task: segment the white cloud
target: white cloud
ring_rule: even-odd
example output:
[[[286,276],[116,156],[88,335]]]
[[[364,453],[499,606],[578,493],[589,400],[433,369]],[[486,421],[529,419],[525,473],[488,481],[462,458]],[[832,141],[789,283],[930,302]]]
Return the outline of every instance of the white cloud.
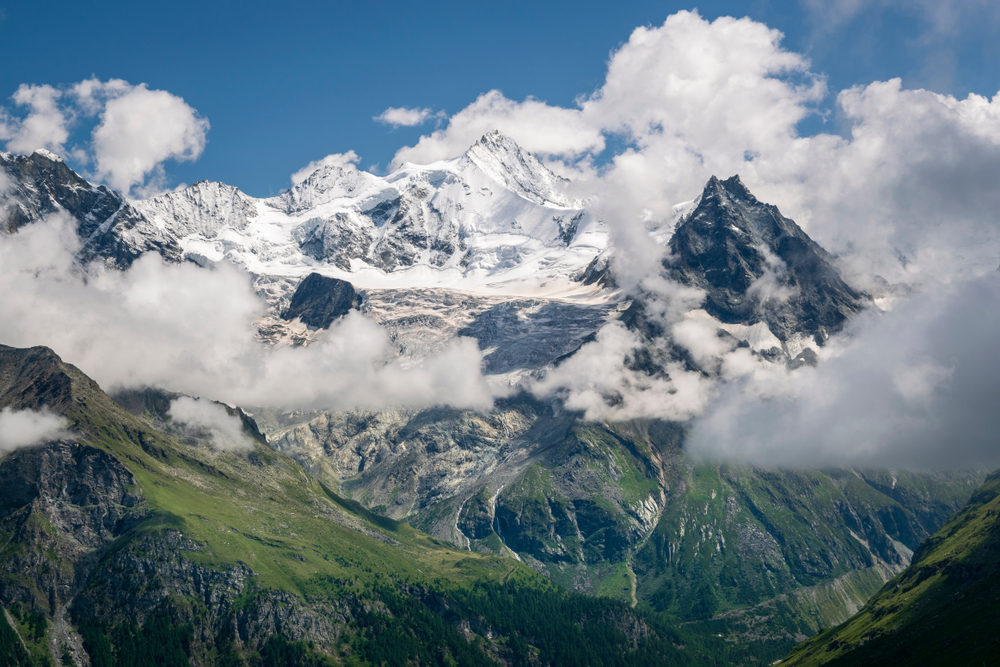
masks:
[[[206,432],[213,442],[218,448],[227,450],[252,449],[252,443],[243,430],[242,422],[236,417],[229,414],[222,405],[205,400],[185,396],[171,401],[168,411],[170,418],[196,432]]]
[[[885,315],[868,315],[851,323],[845,335],[832,339],[824,361],[816,368],[805,367],[755,386],[750,382],[733,382],[721,387],[721,396],[693,426],[689,451],[717,458],[740,459],[763,465],[845,465],[932,468],[995,466],[1000,462],[996,433],[1000,427],[996,398],[1000,393],[1000,375],[996,358],[996,333],[1000,328],[1000,276],[994,273],[930,294],[920,295]]]
[[[450,118],[446,126],[397,151],[394,162],[424,163],[458,155],[489,129],[498,128],[530,150],[564,162],[549,163],[578,182],[581,196],[595,196],[592,211],[611,226],[615,245],[621,248],[614,265],[630,288],[657,266],[663,249],[649,242],[648,228],[669,222],[674,204],[695,198],[709,177],[737,174],[759,198],[776,204],[840,259],[861,286],[873,286],[875,273],[893,282],[915,283],[938,280],[995,263],[1000,249],[1000,233],[993,211],[1000,209],[1000,191],[992,181],[1000,169],[1000,97],[967,96],[964,100],[923,90],[903,90],[898,79],[848,89],[835,96],[835,110],[847,129],[847,138],[830,134],[800,137],[796,125],[811,114],[831,112],[818,106],[826,99],[825,77],[811,71],[807,58],[781,48],[781,33],[749,19],[720,18],[710,22],[693,12],[679,12],[657,27],[639,27],[609,61],[605,83],[591,95],[579,98],[577,108],[562,108],[532,99],[517,103],[492,90]],[[611,134],[627,146],[598,169],[593,164]],[[897,260],[901,251],[908,259],[905,267]]]
[[[400,107],[398,108],[390,107],[377,116],[373,117],[375,121],[396,127],[413,127],[421,125],[432,119],[440,119],[447,115],[443,112],[434,112],[428,108],[410,108]]]
[[[335,324],[308,347],[270,348],[255,340],[253,322],[265,313],[265,303],[254,293],[248,274],[226,263],[210,271],[190,263],[168,264],[152,252],[138,259],[128,271],[113,271],[95,263],[83,276],[73,262],[79,243],[69,216],[55,216],[25,227],[13,235],[0,235],[0,294],[0,340],[14,346],[46,345],[96,379],[105,388],[151,385],[234,404],[300,408],[330,408],[449,405],[466,408],[487,408],[493,396],[480,370],[482,354],[473,340],[460,338],[414,368],[402,368],[386,331],[356,310]]]
[[[533,381],[528,387],[537,397],[560,396],[568,409],[581,411],[587,420],[647,418],[653,417],[684,422],[700,414],[712,396],[712,383],[698,373],[687,371],[678,363],[667,363],[668,377],[654,377],[628,367],[624,361],[642,344],[637,336],[619,322],[612,322],[599,329],[595,341],[584,344],[578,351],[539,380]]]
[[[293,185],[297,185],[305,180],[319,169],[327,167],[337,167],[343,169],[356,169],[356,164],[361,158],[352,150],[342,154],[337,153],[329,155],[320,160],[310,162],[310,163],[290,176]]]
[[[67,423],[65,419],[44,409],[39,411],[27,410],[18,411],[6,406],[0,412],[0,453],[23,447],[29,446],[61,437],[64,433]]]
[[[421,138],[415,146],[399,149],[393,160],[393,167],[405,162],[426,164],[461,154],[481,137],[494,129],[499,130],[530,152],[551,155],[576,157],[587,151],[603,149],[604,139],[600,131],[585,122],[579,110],[555,107],[531,98],[519,103],[508,99],[499,91],[494,90],[480,96],[475,102],[450,118],[447,127]]]
[[[61,91],[47,85],[32,85],[22,84],[11,98],[15,104],[28,110],[27,116],[22,119],[15,118],[4,112],[0,116],[0,139],[6,140],[6,150],[21,153],[30,153],[42,148],[61,154],[69,135],[67,127],[70,119],[57,102],[62,95]]]
[[[149,90],[144,83],[108,100],[100,117],[100,122],[93,132],[93,149],[97,176],[108,181],[111,186],[126,192],[134,185],[140,183],[163,162],[170,159],[185,161],[197,159],[204,150],[209,123],[179,97],[163,90]]]
[[[109,100],[125,94],[131,91],[133,86],[123,79],[113,79],[103,82],[93,76],[92,78],[79,82],[70,87],[68,94],[75,99],[81,112],[87,115],[93,116],[101,112]]]
[[[6,141],[7,150],[20,153],[30,153],[40,148],[71,156],[79,164],[94,164],[94,173],[88,175],[128,194],[134,186],[136,195],[149,196],[168,190],[163,164],[169,160],[196,160],[204,151],[209,123],[181,98],[166,91],[149,89],[146,84],[132,85],[121,79],[102,81],[92,78],[75,84],[64,91],[47,85],[21,85],[12,97],[16,107],[27,109],[23,118],[0,107],[0,140]],[[71,130],[83,120],[95,116],[97,120],[88,144],[66,148]]]

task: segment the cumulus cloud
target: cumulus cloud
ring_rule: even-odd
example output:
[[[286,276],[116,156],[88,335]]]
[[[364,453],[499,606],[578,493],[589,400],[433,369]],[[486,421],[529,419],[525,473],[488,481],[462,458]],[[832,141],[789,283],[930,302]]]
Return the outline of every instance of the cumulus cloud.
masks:
[[[611,57],[604,85],[569,109],[530,99],[517,103],[492,90],[451,117],[445,126],[397,152],[395,162],[426,163],[458,154],[488,130],[498,128],[580,185],[582,195],[592,197],[592,211],[610,225],[619,254],[613,264],[631,288],[656,267],[663,249],[649,242],[649,229],[669,224],[676,204],[694,199],[710,176],[738,175],[760,199],[775,203],[840,260],[863,288],[877,284],[876,274],[895,283],[948,280],[957,273],[995,261],[1000,243],[994,211],[1000,207],[1000,192],[991,178],[1000,168],[1000,97],[973,95],[960,99],[923,90],[904,90],[899,79],[839,91],[830,110],[822,106],[828,98],[825,77],[812,71],[808,59],[781,47],[782,33],[749,19],[720,18],[710,22],[693,12],[678,12],[656,27],[639,27]],[[837,114],[847,133],[800,136],[797,124],[814,114]],[[609,136],[624,148],[612,156],[603,155]]]
[[[123,92],[117,91],[106,103],[100,117],[100,122],[93,131],[92,142],[97,178],[105,179],[112,187],[126,192],[134,185],[142,182],[166,160],[190,161],[199,157],[204,150],[209,123],[181,98],[166,91],[148,89],[144,83]]]
[[[7,150],[20,153],[30,153],[41,148],[68,155],[79,163],[93,165],[92,177],[103,181],[119,191],[147,197],[168,190],[163,164],[169,160],[187,161],[197,159],[204,151],[209,123],[181,98],[164,90],[151,90],[145,83],[134,85],[120,79],[101,81],[92,77],[62,90],[46,85],[21,85],[12,97],[16,109],[26,109],[22,117],[0,107],[0,140],[5,141]],[[97,118],[88,142],[77,146],[67,145],[74,127],[83,126],[88,118]]]
[[[96,263],[82,272],[73,261],[79,243],[69,216],[58,216],[27,226],[12,235],[0,235],[0,293],[0,341],[15,346],[47,345],[92,376],[105,388],[149,385],[235,404],[299,408],[330,408],[448,405],[466,408],[488,408],[493,396],[480,371],[482,356],[473,340],[460,339],[412,368],[401,367],[385,329],[355,311],[335,324],[308,347],[268,348],[255,340],[253,323],[265,313],[265,303],[254,293],[248,274],[225,263],[210,271],[192,264],[167,264],[156,254],[143,255],[127,272],[108,270]]]
[[[5,407],[0,412],[0,453],[36,444],[61,437],[64,433],[67,423],[65,419],[46,410],[37,411],[29,410],[15,410],[9,407]]]
[[[681,348],[706,375],[688,377],[686,369],[668,368],[669,381],[633,375],[620,359],[634,353],[638,340],[613,328],[534,388],[544,395],[561,395],[592,419],[617,418],[627,415],[673,419],[689,414],[695,450],[706,455],[741,458],[766,465],[870,464],[875,465],[946,465],[997,464],[1000,454],[989,442],[996,410],[973,397],[996,395],[997,357],[967,339],[980,340],[993,324],[974,318],[972,305],[960,314],[944,305],[975,292],[984,308],[992,308],[992,293],[982,285],[992,280],[1000,252],[996,174],[1000,172],[1000,97],[968,96],[962,99],[925,90],[905,90],[898,79],[841,90],[833,99],[846,135],[799,136],[797,124],[811,114],[825,113],[826,83],[803,56],[781,49],[781,34],[748,19],[706,21],[694,13],[680,12],[658,27],[641,28],[610,58],[606,83],[572,109],[579,124],[605,136],[618,135],[627,147],[598,167],[594,150],[561,165],[599,199],[593,210],[612,226],[618,262],[612,264],[628,289],[642,292],[667,337],[657,344]],[[678,204],[696,196],[710,176],[736,173],[761,200],[772,202],[835,255],[852,282],[879,295],[892,282],[899,305],[886,315],[865,317],[819,350],[820,366],[788,370],[714,336],[718,324],[670,295],[679,289],[657,276],[665,248],[650,243],[650,229],[670,229]],[[773,257],[753,290],[755,298],[784,300],[795,296],[777,281],[785,267]]]
[[[361,158],[352,150],[342,154],[337,153],[328,155],[320,160],[313,161],[290,176],[293,185],[297,185],[305,180],[318,170],[327,167],[336,167],[344,169],[356,169],[356,164]]]
[[[182,425],[199,436],[210,438],[216,447],[226,450],[252,449],[252,443],[243,430],[242,422],[237,417],[230,415],[222,405],[206,400],[184,396],[171,401],[168,414],[172,421]]]
[[[429,108],[420,108],[390,107],[377,116],[372,118],[377,122],[395,127],[413,127],[421,125],[432,119],[440,119],[447,115],[443,112],[434,112]]]
[[[4,110],[0,109],[0,140],[5,140],[8,152],[30,153],[40,149],[62,152],[65,142],[69,139],[68,124],[70,119],[57,102],[63,93],[49,85],[32,85],[22,84],[11,98],[17,106],[27,108],[27,115],[22,119],[10,115]]]

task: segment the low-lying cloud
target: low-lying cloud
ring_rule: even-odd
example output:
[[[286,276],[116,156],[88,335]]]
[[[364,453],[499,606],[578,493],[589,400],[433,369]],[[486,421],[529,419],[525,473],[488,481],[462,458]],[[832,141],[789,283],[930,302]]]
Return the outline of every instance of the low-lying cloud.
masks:
[[[843,334],[830,342],[833,348],[816,368],[803,367],[761,387],[746,379],[721,386],[718,398],[693,425],[690,440],[692,452],[716,458],[736,458],[762,465],[850,465],[939,468],[1000,465],[1000,362],[996,351],[1000,326],[1000,274],[992,273],[936,293],[918,295],[885,314],[870,313],[851,323]]]
[[[230,415],[222,405],[206,400],[184,396],[173,400],[169,407],[168,413],[172,421],[183,426],[188,430],[200,436],[207,436],[217,448],[227,450],[246,450],[252,448],[253,444],[243,430],[242,422],[237,417]]]
[[[43,409],[39,411],[27,410],[15,410],[9,407],[5,407],[0,412],[0,454],[18,448],[30,446],[58,438],[64,435],[67,421],[62,417]]]
[[[254,338],[254,322],[265,314],[266,304],[254,293],[248,274],[226,263],[210,270],[190,263],[169,264],[153,253],[139,258],[128,271],[120,272],[95,264],[83,270],[75,265],[74,253],[79,243],[68,216],[56,216],[0,238],[0,293],[0,341],[15,346],[47,345],[92,376],[106,389],[127,386],[156,386],[190,395],[203,396],[233,404],[336,409],[359,407],[450,405],[465,408],[489,408],[492,394],[480,371],[482,355],[474,341],[461,338],[411,368],[402,368],[385,330],[355,310],[321,334],[309,347],[265,347]]]

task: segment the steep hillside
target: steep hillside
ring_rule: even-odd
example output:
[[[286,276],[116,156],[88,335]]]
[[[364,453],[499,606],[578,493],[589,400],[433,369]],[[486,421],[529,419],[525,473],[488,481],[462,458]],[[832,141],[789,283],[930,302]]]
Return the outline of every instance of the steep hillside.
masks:
[[[728,635],[807,636],[854,613],[883,583],[908,564],[911,551],[959,509],[983,478],[981,473],[920,474],[871,470],[777,471],[737,465],[702,465],[689,460],[683,450],[683,428],[666,423],[586,424],[555,406],[522,396],[500,402],[490,415],[449,410],[323,413],[305,422],[287,423],[307,416],[257,414],[276,448],[292,453],[332,487],[378,513],[407,522],[438,537],[479,552],[512,553],[566,589],[646,605],[682,621],[711,620]]]
[[[996,472],[975,492],[966,507],[919,547],[910,566],[889,582],[850,620],[826,631],[796,648],[781,665],[966,665],[997,664],[1000,647],[996,617],[1000,604],[1000,472]]]

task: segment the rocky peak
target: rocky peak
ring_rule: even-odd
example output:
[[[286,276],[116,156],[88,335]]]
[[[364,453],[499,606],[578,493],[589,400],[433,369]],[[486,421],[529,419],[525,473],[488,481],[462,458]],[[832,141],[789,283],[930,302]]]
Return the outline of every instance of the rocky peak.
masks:
[[[282,314],[282,318],[288,320],[298,319],[310,326],[322,329],[328,328],[334,320],[346,315],[351,309],[358,309],[361,303],[361,297],[349,282],[334,278],[326,277],[316,273],[311,273],[300,283],[292,297],[289,307]]]
[[[155,251],[170,261],[180,261],[181,250],[173,236],[148,221],[145,216],[123,197],[105,186],[92,184],[73,171],[62,159],[47,151],[37,151],[29,156],[0,154],[0,166],[7,178],[7,188],[0,193],[0,230],[11,232],[59,211],[69,214],[77,223],[76,233],[83,242],[78,258],[83,262],[100,259],[115,267],[126,268],[144,252]]]
[[[79,221],[79,234],[85,238],[102,222],[112,215],[121,207],[123,200],[119,195],[103,186],[94,186],[70,169],[62,159],[48,151],[40,150],[27,156],[8,154],[0,154],[0,167],[7,175],[7,189],[0,193],[0,228],[10,232],[59,210],[64,210]]]
[[[182,190],[161,195],[146,200],[131,202],[133,206],[149,219],[160,221],[179,238],[196,232],[208,238],[214,238],[220,230],[226,228],[243,229],[258,215],[254,200],[234,186],[205,180],[198,182]]]
[[[669,243],[671,256],[665,263],[671,278],[706,291],[705,309],[722,322],[737,324],[754,324],[764,321],[775,336],[784,342],[796,334],[814,336],[819,341],[850,317],[866,307],[870,299],[844,282],[831,256],[816,243],[792,220],[784,217],[776,207],[759,201],[736,175],[724,181],[713,176],[706,185],[696,207],[681,221]]]
[[[378,178],[373,175],[358,169],[352,165],[342,165],[328,164],[318,168],[304,180],[271,201],[281,210],[291,213],[303,211],[339,198],[356,196]]]
[[[533,155],[523,149],[514,141],[497,130],[493,130],[482,137],[464,154],[463,161],[476,167],[495,181],[529,200],[539,204],[571,208],[574,204],[562,193],[569,181],[554,174]]]

